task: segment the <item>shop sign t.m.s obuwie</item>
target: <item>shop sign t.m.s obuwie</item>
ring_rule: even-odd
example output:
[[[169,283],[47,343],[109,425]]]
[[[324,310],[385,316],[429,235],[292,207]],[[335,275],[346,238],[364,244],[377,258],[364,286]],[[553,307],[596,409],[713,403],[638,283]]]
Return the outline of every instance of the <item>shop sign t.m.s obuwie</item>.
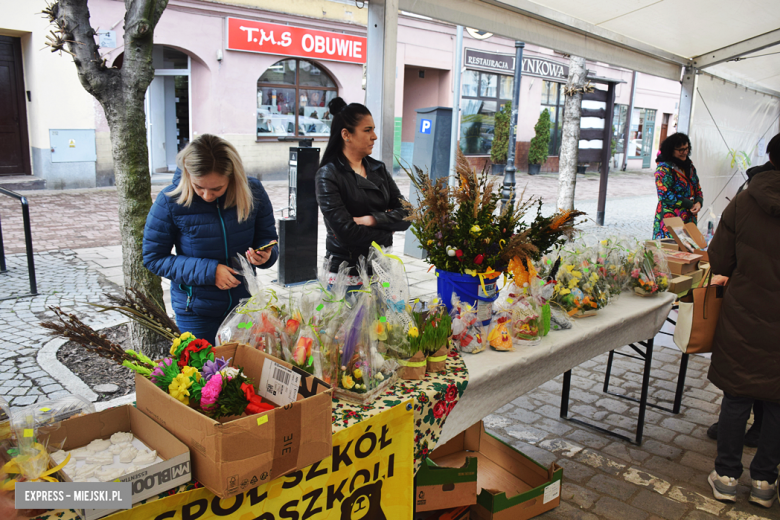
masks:
[[[367,38],[351,35],[236,18],[227,17],[227,49],[231,50],[288,56],[313,59],[346,62],[362,64],[366,63]]]
[[[515,56],[510,54],[494,53],[466,48],[465,53],[465,68],[480,70],[508,75],[514,75],[515,63]],[[564,82],[568,79],[569,68],[567,65],[546,59],[533,56],[524,56],[522,72],[524,76],[538,77],[549,80]]]

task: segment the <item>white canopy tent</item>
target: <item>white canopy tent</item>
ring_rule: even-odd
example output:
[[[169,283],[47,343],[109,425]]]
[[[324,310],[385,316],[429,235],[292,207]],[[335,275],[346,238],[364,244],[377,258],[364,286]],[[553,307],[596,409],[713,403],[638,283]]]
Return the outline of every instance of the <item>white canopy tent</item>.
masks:
[[[395,56],[398,9],[456,24],[475,28],[582,57],[682,82],[678,130],[689,134],[695,151],[693,157],[701,178],[706,207],[718,215],[744,179],[744,163],[736,161],[733,167],[730,152],[744,152],[753,163],[767,160],[758,144],[764,144],[780,130],[780,2],[775,0],[610,0],[417,0],[369,0],[367,103],[377,119],[381,158],[389,165],[392,161]]]

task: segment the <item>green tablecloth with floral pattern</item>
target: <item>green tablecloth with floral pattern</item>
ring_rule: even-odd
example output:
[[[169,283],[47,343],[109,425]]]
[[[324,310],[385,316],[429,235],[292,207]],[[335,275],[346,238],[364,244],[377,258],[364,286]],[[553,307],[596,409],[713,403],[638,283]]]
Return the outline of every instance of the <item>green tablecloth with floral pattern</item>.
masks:
[[[415,472],[419,469],[420,463],[437,445],[445,420],[463,394],[468,384],[468,371],[460,354],[451,350],[446,363],[447,369],[446,373],[428,373],[425,379],[417,381],[398,380],[392,389],[381,395],[368,405],[362,406],[337,399],[333,399],[333,433],[350,426],[399,404],[413,396],[415,400]]]
[[[398,380],[392,389],[381,395],[368,405],[363,406],[345,402],[338,399],[333,399],[333,433],[354,425],[413,397],[415,402],[414,416],[415,420],[415,473],[419,468],[421,461],[435,448],[441,433],[445,420],[463,394],[468,384],[468,371],[460,354],[456,352],[450,352],[446,363],[447,369],[446,373],[428,373],[426,379],[417,381]],[[34,520],[80,520],[74,510],[55,510],[39,516]],[[141,502],[145,503],[201,487],[200,482],[192,481],[188,483]]]

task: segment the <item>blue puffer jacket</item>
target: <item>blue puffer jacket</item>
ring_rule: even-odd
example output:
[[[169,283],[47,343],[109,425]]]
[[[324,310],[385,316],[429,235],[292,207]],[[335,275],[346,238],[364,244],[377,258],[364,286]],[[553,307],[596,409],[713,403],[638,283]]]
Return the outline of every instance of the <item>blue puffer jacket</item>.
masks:
[[[238,223],[236,206],[223,210],[224,196],[212,203],[207,203],[196,194],[189,208],[178,204],[166,194],[174,190],[182,177],[178,168],[171,184],[159,194],[148,215],[144,231],[143,246],[143,263],[152,273],[171,280],[171,297],[173,309],[177,315],[194,315],[215,318],[227,315],[238,303],[240,299],[250,297],[244,284],[230,290],[219,290],[214,283],[218,263],[233,267],[232,260],[239,254],[243,255],[249,247],[256,248],[278,239],[271,202],[260,181],[250,177],[249,181],[254,197],[254,213],[243,223]],[[278,249],[275,245],[269,260],[259,268],[266,269],[274,265],[278,256]]]

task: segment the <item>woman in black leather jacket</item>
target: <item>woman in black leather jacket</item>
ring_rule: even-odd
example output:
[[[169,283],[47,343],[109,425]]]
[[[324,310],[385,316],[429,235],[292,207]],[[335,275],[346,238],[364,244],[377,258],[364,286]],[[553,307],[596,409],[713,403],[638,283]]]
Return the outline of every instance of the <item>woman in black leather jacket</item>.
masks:
[[[407,212],[402,205],[403,197],[384,164],[370,157],[377,137],[374,122],[370,112],[364,105],[356,103],[347,105],[339,96],[328,103],[329,112],[333,115],[330,137],[319,168],[315,177],[317,202],[322,212],[327,229],[326,254],[332,257],[330,268],[331,276],[327,283],[332,283],[339,265],[346,260],[351,268],[350,286],[358,286],[360,282],[354,267],[361,255],[367,257],[371,244],[375,242],[385,248],[392,245],[393,232],[407,230],[411,223],[405,220]]]

